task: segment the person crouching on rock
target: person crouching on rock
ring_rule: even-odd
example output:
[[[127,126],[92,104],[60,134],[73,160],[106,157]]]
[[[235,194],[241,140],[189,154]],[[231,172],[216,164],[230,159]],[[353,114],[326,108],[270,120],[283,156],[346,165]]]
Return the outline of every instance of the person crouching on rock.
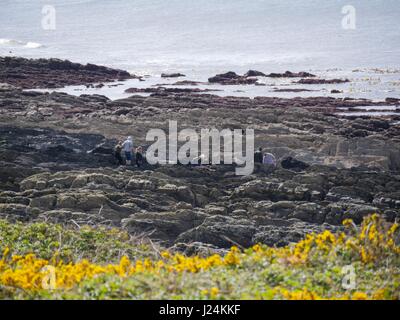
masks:
[[[124,142],[122,145],[123,150],[124,150],[126,161],[126,165],[131,165],[133,150],[133,143],[132,138],[130,135]]]
[[[140,145],[136,150],[135,156],[135,160],[137,167],[140,167],[143,163],[143,159],[142,148]]]
[[[114,151],[114,155],[116,159],[117,160],[119,165],[122,165],[123,163],[123,159],[121,155],[122,147],[122,142],[120,141],[118,141],[117,145],[115,147]]]
[[[276,160],[275,156],[271,153],[264,153],[263,162],[263,164],[268,166],[269,168],[274,169],[276,166]]]

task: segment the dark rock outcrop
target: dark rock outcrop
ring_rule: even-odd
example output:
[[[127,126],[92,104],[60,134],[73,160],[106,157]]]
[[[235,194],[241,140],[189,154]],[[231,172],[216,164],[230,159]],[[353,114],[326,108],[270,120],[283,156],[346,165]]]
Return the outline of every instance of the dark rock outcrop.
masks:
[[[172,78],[181,77],[185,77],[185,75],[181,73],[162,73],[161,76],[163,78]]]
[[[266,77],[266,74],[262,72],[255,70],[249,70],[243,75],[246,77]]]
[[[283,73],[271,73],[267,75],[267,77],[278,78],[303,78],[316,77],[315,75],[307,72],[302,71],[302,72],[295,73],[288,71],[287,71]]]
[[[284,88],[279,89],[277,88],[272,91],[277,92],[312,92],[317,90],[312,90],[304,88],[290,88],[282,89]]]
[[[215,91],[219,91],[215,89],[211,89],[189,88],[177,88],[155,87],[151,87],[149,88],[129,88],[124,91],[127,93],[149,93],[161,95],[164,94],[172,94],[191,93],[210,92]]]
[[[215,76],[208,79],[209,83],[216,83],[224,85],[241,85],[246,84],[244,85],[250,84],[254,84],[258,81],[257,80],[256,78],[250,78],[246,76],[242,76],[238,75],[234,72],[231,71],[223,74],[218,74]]]
[[[300,84],[334,84],[347,83],[351,81],[347,79],[322,79],[308,78],[306,79],[300,79],[300,80],[295,82],[295,83]]]
[[[133,77],[126,71],[90,64],[83,65],[78,63],[74,63],[67,60],[51,59],[30,59],[11,57],[0,57],[0,83],[2,82],[26,89],[41,88],[52,88],[63,87],[69,85],[79,85],[92,83],[105,82],[128,79]]]
[[[287,169],[297,171],[301,171],[306,169],[310,166],[308,164],[302,161],[300,161],[291,157],[285,157],[281,162],[281,166],[285,169]]]

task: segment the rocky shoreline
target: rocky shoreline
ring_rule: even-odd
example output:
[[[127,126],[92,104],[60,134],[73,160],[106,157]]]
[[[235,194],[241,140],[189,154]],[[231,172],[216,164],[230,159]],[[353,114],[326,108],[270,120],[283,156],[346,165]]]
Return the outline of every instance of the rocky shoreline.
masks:
[[[16,77],[1,76],[0,81],[9,84],[0,86],[0,190],[0,217],[15,221],[46,221],[77,225],[103,225],[123,227],[132,234],[147,236],[168,246],[174,246],[187,251],[204,248],[227,248],[234,244],[245,247],[259,242],[279,246],[301,239],[306,233],[328,229],[337,230],[344,218],[352,218],[358,224],[365,215],[378,212],[391,222],[400,217],[400,135],[400,114],[377,118],[365,117],[344,118],[336,114],[339,109],[367,106],[399,105],[399,101],[394,99],[378,102],[362,99],[339,99],[328,97],[287,99],[266,97],[247,98],[239,97],[223,97],[186,90],[155,90],[148,96],[133,95],[128,98],[113,101],[102,95],[82,95],[78,97],[62,93],[46,93],[21,90],[27,86],[40,87],[52,82],[56,85],[79,83],[84,84],[131,77],[123,71],[99,67],[75,67],[67,69],[55,81],[52,77],[55,69],[32,66],[1,64],[0,75],[23,74],[27,77],[16,81]],[[117,167],[112,156],[115,141],[129,134],[133,136],[136,144],[146,146],[145,135],[150,128],[166,128],[168,120],[177,120],[180,128],[254,128],[256,145],[275,154],[279,162],[289,156],[308,164],[303,168],[284,168],[280,165],[272,174],[259,166],[251,176],[235,176],[234,166],[147,166],[140,168]],[[53,60],[42,60],[44,65],[51,66]],[[41,72],[29,72],[38,67]]]
[[[6,83],[26,89],[51,88],[58,88],[70,85],[77,85],[106,82],[117,80],[121,81],[136,77],[131,75],[126,71],[90,64],[83,65],[78,63],[73,63],[67,60],[51,59],[30,59],[10,57],[0,57],[0,83]]]

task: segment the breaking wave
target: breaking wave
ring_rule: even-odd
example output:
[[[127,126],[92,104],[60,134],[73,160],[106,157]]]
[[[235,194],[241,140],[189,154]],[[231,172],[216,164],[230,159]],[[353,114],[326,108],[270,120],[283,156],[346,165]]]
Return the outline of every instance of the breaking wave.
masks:
[[[26,42],[12,39],[8,39],[0,38],[0,44],[1,46],[5,46],[16,47],[14,46],[24,47],[30,49],[34,49],[43,47],[45,46],[41,44],[36,42],[30,42],[32,41]]]

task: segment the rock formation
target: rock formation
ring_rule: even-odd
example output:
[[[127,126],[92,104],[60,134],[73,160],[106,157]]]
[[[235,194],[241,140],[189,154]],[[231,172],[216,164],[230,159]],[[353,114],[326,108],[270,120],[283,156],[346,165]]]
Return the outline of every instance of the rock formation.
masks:
[[[0,83],[4,82],[27,89],[42,88],[52,88],[63,87],[67,85],[79,85],[92,83],[107,82],[115,80],[123,80],[133,78],[128,72],[121,70],[109,68],[92,64],[83,65],[78,63],[73,63],[67,60],[51,59],[30,59],[10,57],[0,57]]]
[[[300,80],[295,82],[295,83],[300,84],[337,84],[350,82],[350,80],[346,79],[319,79],[311,78],[308,78],[304,79],[300,79]]]
[[[315,75],[307,72],[301,71],[303,72],[294,73],[290,71],[287,71],[283,73],[271,73],[266,77],[279,78],[305,78],[316,77]]]
[[[185,75],[181,73],[162,73],[161,76],[163,78],[172,78],[181,77],[185,77]]]
[[[231,71],[223,74],[218,74],[215,76],[208,79],[209,83],[216,83],[224,85],[230,85],[249,84],[255,84],[257,81],[257,79],[252,77],[238,75],[234,72]]]
[[[188,245],[226,248],[234,244],[245,247],[259,242],[279,246],[298,240],[307,233],[327,229],[338,230],[343,219],[351,218],[358,224],[366,214],[377,212],[392,221],[400,216],[400,135],[399,116],[380,118],[360,117],[349,119],[336,115],[338,108],[353,108],[357,106],[397,104],[394,100],[375,102],[366,100],[338,99],[326,97],[289,99],[265,97],[248,98],[225,97],[181,91],[154,93],[148,97],[135,95],[125,99],[112,101],[102,95],[82,95],[78,97],[60,93],[45,93],[25,91],[10,85],[1,85],[0,93],[0,217],[15,221],[50,221],[66,224],[119,226],[133,234],[146,236],[170,246],[183,247]],[[204,165],[200,166],[168,165],[146,166],[139,168],[117,166],[113,158],[113,147],[117,140],[132,135],[136,145],[150,145],[145,139],[147,131],[152,128],[167,129],[168,120],[177,120],[179,128],[254,128],[256,145],[275,155],[280,166],[272,172],[257,164],[253,175],[237,177],[233,165]],[[40,83],[41,75],[32,75],[31,83]]]

